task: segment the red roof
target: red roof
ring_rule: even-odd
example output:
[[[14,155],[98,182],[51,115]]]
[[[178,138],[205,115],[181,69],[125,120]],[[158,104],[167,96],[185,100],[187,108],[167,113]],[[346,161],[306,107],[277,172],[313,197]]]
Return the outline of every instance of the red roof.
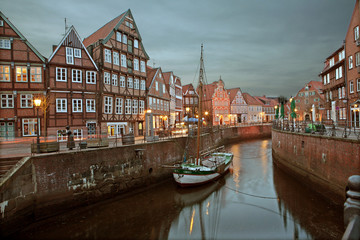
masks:
[[[123,13],[109,22],[107,23],[102,27],[88,37],[83,40],[83,44],[87,47],[92,44],[96,42],[101,39],[105,39],[113,30],[116,26],[129,10],[128,10]]]
[[[253,97],[249,94],[247,93],[243,93],[243,95],[245,102],[249,105],[263,105],[262,102]]]
[[[232,102],[239,91],[241,92],[241,89],[239,88],[232,88],[234,89],[230,89],[226,90],[228,91],[229,99],[230,97],[230,102]]]
[[[147,80],[146,87],[149,88],[153,80],[156,73],[159,68],[153,68],[149,66],[146,66]]]
[[[257,96],[255,97],[258,101],[262,102],[263,105],[267,107],[273,107],[277,105],[278,105],[278,101],[274,99],[270,98],[268,98],[265,96]]]

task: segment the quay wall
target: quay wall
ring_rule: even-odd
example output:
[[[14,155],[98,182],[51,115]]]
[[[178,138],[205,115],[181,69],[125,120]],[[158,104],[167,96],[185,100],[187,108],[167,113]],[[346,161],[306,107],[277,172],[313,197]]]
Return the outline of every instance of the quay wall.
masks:
[[[156,142],[114,147],[81,150],[59,153],[52,153],[22,158],[0,181],[0,235],[7,235],[28,223],[40,220],[76,207],[93,203],[117,195],[134,192],[138,189],[158,183],[167,178],[172,177],[172,169],[166,167],[182,161],[185,146],[189,140],[190,151],[195,151],[195,138],[180,137]],[[236,141],[257,138],[271,137],[271,125],[260,125],[258,126],[236,127],[218,129],[211,133],[203,134],[201,149],[205,149]]]
[[[335,202],[342,204],[344,203],[347,183],[349,176],[360,174],[360,142],[356,140],[336,138],[311,134],[287,132],[274,129],[272,131],[272,153],[274,163],[307,184],[315,190]]]

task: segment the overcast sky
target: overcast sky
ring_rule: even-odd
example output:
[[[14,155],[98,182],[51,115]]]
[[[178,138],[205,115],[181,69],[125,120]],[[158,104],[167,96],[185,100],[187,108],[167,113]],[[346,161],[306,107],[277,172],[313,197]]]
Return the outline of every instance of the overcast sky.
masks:
[[[74,25],[82,39],[88,36],[108,22],[130,8],[143,40],[143,44],[150,58],[149,65],[159,67],[164,71],[172,71],[182,79],[183,85],[196,82],[200,53],[200,44],[204,44],[205,69],[208,83],[218,80],[221,75],[226,88],[240,87],[243,92],[248,92],[253,95],[261,95],[274,96],[283,95],[288,97],[293,96],[310,80],[319,80],[318,75],[323,68],[325,59],[342,45],[356,0],[189,0],[128,0],[1,0],[0,9],[42,55],[48,58],[51,54],[52,45],[57,45],[64,35],[64,18],[66,18],[69,26]]]

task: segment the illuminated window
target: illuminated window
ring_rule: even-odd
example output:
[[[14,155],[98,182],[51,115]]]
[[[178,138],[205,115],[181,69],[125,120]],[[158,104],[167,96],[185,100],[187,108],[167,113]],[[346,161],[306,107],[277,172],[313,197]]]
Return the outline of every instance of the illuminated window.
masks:
[[[16,81],[19,82],[25,82],[29,81],[27,79],[27,67],[25,66],[23,67],[16,67]]]
[[[27,119],[22,119],[22,124],[23,136],[36,136],[37,134],[37,127],[38,129],[37,119],[35,118],[31,118]]]
[[[10,80],[10,66],[4,65],[0,65],[0,81],[9,82]]]
[[[33,82],[42,82],[42,74],[41,69],[42,71],[41,67],[31,67],[30,70],[30,81]]]

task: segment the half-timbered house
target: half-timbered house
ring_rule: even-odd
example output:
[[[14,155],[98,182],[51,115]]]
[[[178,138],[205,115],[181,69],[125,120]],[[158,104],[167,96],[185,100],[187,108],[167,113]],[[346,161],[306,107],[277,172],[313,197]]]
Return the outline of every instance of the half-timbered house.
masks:
[[[262,121],[262,102],[261,102],[252,96],[248,93],[243,93],[243,96],[247,106],[247,123],[261,123]]]
[[[43,112],[39,108],[40,122],[38,123],[36,110],[32,100],[36,97],[43,97],[46,89],[45,82],[45,59],[29,42],[24,36],[10,21],[1,11],[0,14],[0,99],[1,103],[0,108],[0,139],[3,140],[13,139],[15,137],[29,137],[36,136],[39,125],[40,134],[43,135],[44,124],[43,123]]]
[[[170,107],[170,95],[166,87],[166,84],[161,68],[152,68],[147,65],[147,102],[148,110],[151,110],[152,120],[153,124],[153,128],[155,131],[160,130],[169,129]]]
[[[182,85],[180,77],[176,76],[175,77],[175,98],[176,96],[175,105],[175,123],[179,123],[182,121],[183,115],[183,104],[182,95],[183,97],[182,89]]]
[[[169,122],[170,126],[174,126],[175,125],[176,113],[176,102],[175,83],[175,79],[173,73],[174,72],[164,72],[163,74],[166,86],[167,89],[170,95],[170,115]]]
[[[230,114],[231,122],[232,124],[237,123],[242,123],[246,121],[247,109],[246,103],[241,90],[240,88],[235,88],[231,89],[228,89],[228,94],[230,98]]]
[[[47,119],[48,123],[48,132],[49,136],[57,136],[58,142],[67,138],[60,133],[64,130],[66,126],[70,126],[76,140],[89,137],[95,137],[99,132],[96,131],[98,125],[96,111],[99,97],[98,92],[99,88],[98,73],[98,68],[82,42],[75,28],[72,25],[68,30],[63,38],[57,46],[54,46],[54,50],[48,61],[48,88],[49,102],[48,115]]]
[[[192,84],[189,84],[182,86],[183,102],[183,107],[184,117],[192,118],[196,115],[198,114],[198,101],[199,97],[193,85]]]
[[[129,9],[103,26],[88,37],[83,42],[89,51],[99,68],[100,97],[98,102],[99,106],[98,119],[102,131],[110,137],[120,136],[123,134],[134,133],[135,136],[143,135],[144,131],[146,91],[146,65],[149,58],[144,48],[140,34],[130,9]]]

